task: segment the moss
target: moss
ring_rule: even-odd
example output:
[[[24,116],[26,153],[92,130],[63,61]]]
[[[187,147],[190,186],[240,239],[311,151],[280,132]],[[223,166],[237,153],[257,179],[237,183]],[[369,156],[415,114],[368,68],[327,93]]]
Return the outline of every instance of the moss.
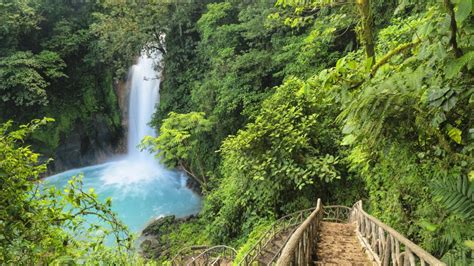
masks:
[[[72,134],[75,125],[80,124],[86,134],[92,134],[88,137],[94,137],[96,118],[96,114],[102,114],[103,120],[111,131],[117,131],[121,126],[121,114],[113,85],[113,76],[111,71],[106,70],[95,73],[91,73],[90,69],[84,69],[78,68],[76,75],[72,76],[65,86],[68,87],[63,91],[58,91],[56,97],[52,97],[48,106],[43,107],[39,112],[44,116],[54,118],[55,122],[35,132],[32,136],[31,140],[36,150],[48,157],[53,157],[56,150],[62,142],[67,141],[66,138]]]
[[[121,124],[121,113],[119,109],[118,101],[117,96],[114,90],[113,81],[113,76],[111,72],[108,72],[103,81],[103,89],[105,93],[105,97],[104,102],[105,102],[109,112],[107,112],[110,118],[110,122],[109,126],[114,127],[119,127]]]
[[[74,121],[75,121],[79,118],[80,114],[74,107],[70,106],[56,108],[61,111],[55,112],[54,111],[55,108],[51,107],[51,111],[47,116],[55,119],[55,122],[49,124],[45,127],[39,129],[33,133],[32,138],[34,142],[39,144],[35,146],[46,155],[52,155],[59,145],[62,138],[69,135],[73,128]]]
[[[145,228],[142,233],[145,235],[159,235],[163,233],[163,231],[166,231],[167,227],[171,226],[172,225],[176,222],[176,217],[173,215],[169,216],[166,216],[161,218],[154,221]]]

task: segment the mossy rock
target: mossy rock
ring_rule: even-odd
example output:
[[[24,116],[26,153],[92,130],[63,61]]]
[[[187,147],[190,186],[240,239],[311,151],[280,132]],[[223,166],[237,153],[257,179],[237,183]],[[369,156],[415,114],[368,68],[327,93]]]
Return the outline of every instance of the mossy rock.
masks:
[[[176,217],[173,215],[169,215],[171,216],[167,216],[159,218],[150,223],[142,232],[142,235],[146,236],[151,235],[159,236],[160,235],[164,232],[169,230],[169,227],[175,224],[177,221]]]

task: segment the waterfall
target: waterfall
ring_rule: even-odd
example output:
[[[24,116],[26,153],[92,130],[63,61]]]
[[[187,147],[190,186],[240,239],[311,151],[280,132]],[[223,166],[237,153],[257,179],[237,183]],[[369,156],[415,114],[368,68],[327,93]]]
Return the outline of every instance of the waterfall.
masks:
[[[143,159],[151,158],[154,157],[147,152],[140,152],[137,146],[145,136],[155,136],[155,132],[148,124],[151,120],[155,109],[155,105],[159,100],[159,90],[160,80],[154,68],[155,63],[160,60],[160,56],[155,56],[149,57],[145,55],[141,55],[138,60],[137,64],[132,67],[130,73],[131,81],[131,85],[129,105],[129,118],[128,147],[128,157],[134,159],[138,158]]]
[[[168,169],[161,164],[148,151],[140,152],[137,146],[146,135],[155,136],[155,132],[148,124],[152,117],[156,105],[159,101],[159,83],[158,74],[154,69],[154,64],[159,62],[160,56],[149,57],[142,55],[136,64],[130,70],[129,81],[130,79],[129,116],[128,153],[125,158],[113,159],[108,163],[70,170],[47,178],[47,184],[63,188],[67,183],[70,177],[82,173],[84,177],[83,182],[85,189],[94,188],[102,201],[111,196],[113,204],[113,209],[132,231],[139,232],[149,220],[165,215],[174,215],[181,217],[198,212],[201,205],[200,198],[186,187],[186,176],[182,173]],[[90,221],[97,222],[94,217],[86,217]]]
[[[162,165],[147,151],[142,151],[137,147],[145,136],[156,136],[155,131],[149,124],[155,110],[155,105],[159,103],[159,87],[160,83],[159,76],[154,67],[161,60],[161,55],[153,55],[149,56],[142,54],[139,58],[136,64],[132,66],[129,73],[130,87],[129,107],[128,152],[125,160],[121,161],[120,167],[110,167],[104,171],[101,178],[105,184],[113,184],[130,188],[131,184],[143,186],[147,183],[159,179],[163,182],[169,182],[172,174]]]

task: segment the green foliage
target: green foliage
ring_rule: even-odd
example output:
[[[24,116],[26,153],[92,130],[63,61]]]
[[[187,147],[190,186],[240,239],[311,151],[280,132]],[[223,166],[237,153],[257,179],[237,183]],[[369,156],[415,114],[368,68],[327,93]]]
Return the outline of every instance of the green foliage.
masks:
[[[455,2],[457,2],[455,13],[455,18],[457,23],[461,23],[469,17],[473,9],[473,4],[472,0],[460,0]]]
[[[111,62],[103,60],[98,56],[97,41],[90,26],[94,21],[93,12],[101,10],[97,3],[72,4],[64,2],[57,3],[46,1],[21,0],[2,2],[0,13],[2,24],[0,31],[0,90],[0,120],[5,121],[11,119],[20,124],[41,116],[54,117],[56,122],[36,131],[29,142],[46,157],[57,157],[56,150],[59,145],[67,142],[74,129],[82,131],[81,141],[88,140],[94,141],[99,135],[95,123],[105,124],[113,142],[121,133],[120,113],[113,85]]]
[[[126,226],[118,220],[116,214],[111,211],[111,200],[104,203],[99,202],[93,190],[87,192],[83,190],[81,178],[74,178],[69,181],[69,185],[63,191],[50,187],[40,187],[35,182],[40,174],[45,171],[46,165],[39,162],[39,154],[32,152],[29,147],[22,144],[26,136],[52,119],[33,120],[30,124],[21,126],[16,130],[12,130],[12,122],[8,122],[0,126],[0,228],[0,260],[5,263],[34,264],[58,264],[79,262],[87,258],[87,263],[122,263],[142,262],[128,251],[132,249],[133,239]],[[107,223],[109,227],[101,227],[97,225],[88,223],[84,216],[95,216]],[[105,247],[104,240],[109,235],[113,235],[117,245],[113,248]]]
[[[160,103],[152,124],[162,129],[160,137],[146,139],[143,144],[170,166],[180,166],[207,189],[200,218],[179,225],[168,235],[174,244],[168,254],[173,254],[185,244],[230,244],[241,247],[241,257],[264,229],[266,222],[296,210],[314,205],[316,198],[349,205],[361,197],[370,202],[370,212],[392,226],[435,255],[449,263],[465,263],[472,255],[473,226],[472,177],[474,128],[473,124],[474,102],[472,1],[362,1],[280,0],[274,5],[266,1],[237,2],[221,1],[202,1],[188,5],[168,1],[157,3],[118,3],[114,1],[87,4],[71,21],[65,14],[73,14],[67,5],[56,9],[45,2],[38,4],[25,0],[1,5],[0,18],[7,18],[6,27],[0,28],[2,75],[22,75],[17,90],[8,82],[3,88],[8,101],[47,103],[40,113],[57,113],[58,126],[37,134],[37,139],[55,147],[79,120],[86,123],[86,128],[93,128],[88,117],[106,113],[109,127],[118,127],[119,121],[112,86],[112,70],[122,76],[134,57],[143,49],[149,52],[160,51],[163,57],[163,80],[160,90]],[[24,39],[24,33],[37,33],[41,49]]]
[[[440,181],[436,181],[433,193],[438,196],[436,198],[443,204],[444,204],[449,211],[454,213],[464,218],[464,219],[474,221],[474,185],[470,182],[466,176],[460,176],[456,182],[447,180]]]
[[[194,218],[193,219],[189,219],[185,222],[180,223],[176,226],[166,229],[168,229],[169,234],[164,234],[161,236],[161,240],[168,245],[167,256],[162,256],[158,262],[164,264],[163,259],[168,259],[168,260],[173,258],[172,254],[175,254],[184,247],[187,247],[199,245],[211,245],[207,233],[201,229],[205,226],[204,221]]]
[[[346,37],[347,32],[351,32],[352,22],[339,14],[326,14],[313,25],[305,29],[295,30],[287,26],[279,27],[275,26],[280,20],[269,16],[279,10],[266,1],[252,3],[233,3],[227,2],[208,4],[183,5],[180,9],[169,8],[167,17],[177,18],[172,22],[160,21],[155,28],[166,33],[166,53],[164,57],[163,81],[160,91],[160,104],[153,123],[158,128],[169,112],[188,113],[192,111],[205,112],[214,125],[208,134],[202,134],[198,141],[189,146],[193,153],[185,160],[192,172],[213,176],[220,176],[218,169],[222,157],[214,151],[219,150],[222,141],[229,135],[234,134],[250,120],[253,114],[258,112],[261,102],[274,92],[272,87],[280,85],[285,77],[296,76],[306,78],[326,66],[333,64],[342,54],[332,46],[342,46],[350,50]],[[162,23],[169,25],[162,29]]]
[[[264,99],[259,107],[252,107],[245,127],[221,142],[222,165],[219,171],[224,179],[213,182],[220,185],[206,197],[203,216],[209,223],[207,230],[214,243],[235,243],[242,236],[250,233],[257,220],[281,215],[286,212],[300,208],[310,199],[319,196],[327,200],[347,201],[348,196],[342,196],[345,186],[363,183],[368,193],[372,213],[405,234],[437,256],[449,261],[462,260],[469,256],[468,249],[464,242],[472,239],[471,202],[467,200],[469,186],[464,182],[461,191],[445,180],[456,180],[470,170],[472,163],[472,90],[469,85],[473,80],[470,62],[472,46],[471,27],[464,27],[466,20],[459,22],[460,38],[456,41],[465,53],[457,59],[450,49],[450,28],[442,6],[428,3],[421,6],[409,2],[399,6],[389,20],[378,19],[372,32],[377,34],[374,50],[379,61],[370,62],[364,58],[362,49],[351,52],[339,59],[335,65],[304,81],[296,79],[283,72],[286,82]],[[306,5],[294,6],[288,14],[286,6],[269,17],[273,21],[283,21],[279,29],[289,26],[300,31],[312,26],[309,36],[303,39],[293,33],[284,54],[272,53],[272,58],[283,58],[303,47],[310,51],[322,51],[326,56],[331,50],[326,47],[335,42],[334,35],[341,28],[351,25],[359,19],[352,9],[340,7],[329,1],[319,3],[321,12],[335,12],[319,17],[309,12]],[[219,54],[207,62],[210,68],[232,70],[233,66],[239,66],[241,56],[234,56],[238,48],[236,36],[242,32],[235,22],[235,7],[225,4],[215,4],[198,24],[205,35],[203,41],[211,52],[204,55]],[[205,106],[205,110],[219,116],[222,89],[232,80],[228,74],[219,80],[207,79],[191,91]],[[272,43],[285,44],[284,38],[274,38]],[[249,50],[256,61],[261,53]],[[225,107],[237,106],[228,101],[223,101]],[[239,93],[246,92],[246,86],[241,84]],[[340,22],[345,17],[351,18],[347,24]],[[297,66],[302,66],[304,61],[292,61]],[[365,192],[361,191],[351,197],[358,198]],[[438,200],[442,205],[433,206],[433,200]],[[233,93],[232,102],[240,97]],[[347,48],[338,45],[337,52]],[[413,14],[409,13],[410,8],[418,11]],[[218,40],[208,43],[215,35]],[[238,58],[229,64],[229,58]],[[211,75],[221,74],[214,70]],[[215,103],[217,108],[208,108]],[[382,7],[374,5],[375,10]]]
[[[247,176],[257,180],[263,180],[268,179],[285,187],[286,179],[300,189],[315,182],[313,177],[318,177],[324,181],[329,182],[336,178],[340,178],[338,173],[334,166],[338,164],[338,160],[333,155],[321,154],[320,147],[315,146],[312,140],[319,139],[323,142],[318,136],[322,135],[321,131],[324,130],[318,120],[318,115],[315,99],[305,93],[305,84],[298,80],[288,80],[285,84],[277,89],[276,93],[264,102],[258,115],[254,118],[255,122],[247,124],[245,130],[239,131],[237,136],[228,138],[222,145],[222,152],[228,163],[224,162],[224,167],[228,166],[229,175],[236,175],[239,171],[241,176]]]
[[[259,224],[254,226],[253,231],[248,235],[248,239],[246,239],[245,243],[242,245],[240,247],[237,251],[236,259],[233,261],[238,262],[242,261],[245,255],[253,248],[256,243],[263,235],[265,233],[269,230],[270,230],[273,223],[271,221],[261,220],[263,221],[259,221]]]
[[[44,105],[48,103],[47,94],[45,89],[50,85],[49,81],[66,76],[61,71],[65,66],[64,62],[56,53],[48,51],[44,51],[37,55],[35,55],[29,52],[17,52],[8,57],[0,58],[0,78],[3,82],[0,86],[0,90],[3,102],[13,102],[17,107],[39,104]]]
[[[208,229],[210,236],[220,240],[227,235],[239,234],[238,230],[247,231],[259,218],[280,216],[286,212],[308,206],[303,198],[314,199],[318,190],[323,192],[325,183],[330,183],[341,178],[341,173],[345,173],[345,166],[339,159],[338,137],[331,118],[335,114],[330,112],[319,93],[310,93],[309,85],[298,79],[289,79],[270,97],[263,102],[259,113],[253,117],[254,122],[247,124],[245,129],[239,131],[236,136],[231,136],[224,141],[221,150],[224,158],[222,168],[224,178],[220,187],[209,196],[204,214],[215,219]]]
[[[175,167],[179,161],[188,159],[192,151],[191,148],[198,140],[197,135],[207,132],[211,129],[212,123],[204,117],[204,113],[200,112],[193,112],[185,114],[179,114],[171,112],[166,120],[164,120],[160,128],[160,135],[155,138],[149,136],[144,139],[142,146],[149,148],[151,152],[156,153],[158,157],[162,159],[162,162],[171,167]]]
[[[354,171],[365,177],[373,214],[399,230],[437,256],[451,263],[463,263],[470,252],[463,243],[472,238],[472,201],[470,197],[470,186],[466,178],[472,164],[472,138],[468,133],[472,125],[473,106],[470,101],[473,92],[470,85],[473,77],[468,62],[469,53],[459,58],[450,51],[448,39],[450,29],[441,7],[436,5],[423,12],[408,18],[396,18],[392,25],[380,31],[377,52],[388,51],[411,39],[418,40],[419,44],[410,47],[408,51],[400,51],[389,58],[372,78],[363,80],[347,97],[340,117],[344,123],[343,131],[346,135],[343,144],[350,145],[352,150],[349,156]],[[460,37],[457,45],[470,52],[473,44],[469,37]],[[461,36],[469,36],[470,28],[460,26]],[[433,200],[440,202],[439,206],[433,206]],[[339,86],[338,80],[333,86]]]
[[[170,112],[168,118],[164,120],[160,128],[160,135],[156,138],[149,136],[145,137],[141,144],[142,149],[147,149],[156,154],[157,158],[170,167],[180,166],[190,174],[205,189],[207,182],[202,163],[199,159],[195,160],[200,171],[197,175],[189,171],[185,162],[195,155],[195,151],[191,148],[198,144],[200,140],[200,136],[205,133],[210,131],[212,127],[212,122],[205,118],[203,112],[193,112],[185,114],[181,114]]]
[[[169,33],[179,34],[180,38],[190,25],[196,15],[194,13],[204,6],[207,1],[199,1],[198,3],[186,4],[173,1],[143,2],[138,3],[120,2],[111,0],[100,2],[100,9],[93,13],[96,20],[91,26],[91,30],[98,38],[97,44],[98,54],[101,60],[108,62],[112,62],[118,76],[124,76],[135,57],[143,51],[151,53],[158,51],[163,54],[168,53],[167,49],[174,43],[168,36]],[[175,41],[181,46],[187,43],[187,37]],[[180,55],[187,52],[183,50]]]
[[[28,0],[20,0],[18,1],[2,1],[0,4],[0,21],[2,21],[2,26],[0,29],[0,50],[0,57],[4,56],[12,50],[16,49],[20,44],[20,39],[38,28],[38,25],[43,18],[37,11],[38,7],[36,2]]]

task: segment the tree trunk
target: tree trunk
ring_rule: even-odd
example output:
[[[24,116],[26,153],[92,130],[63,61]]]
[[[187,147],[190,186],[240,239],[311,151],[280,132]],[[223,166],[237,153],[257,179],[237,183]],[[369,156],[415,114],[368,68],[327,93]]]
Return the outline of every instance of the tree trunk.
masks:
[[[463,55],[462,51],[458,46],[456,37],[457,33],[457,23],[455,17],[454,7],[450,0],[444,0],[444,3],[447,9],[448,13],[450,17],[450,23],[451,35],[450,40],[449,42],[454,51],[456,59],[462,56]]]
[[[370,0],[357,0],[357,4],[361,17],[361,37],[362,41],[365,46],[365,51],[368,62],[368,70],[372,67],[375,62],[375,45],[373,37],[372,24],[372,18],[370,4]]]
[[[201,179],[185,166],[184,162],[181,160],[179,160],[179,164],[180,168],[193,178],[194,180],[198,182],[202,189],[204,189],[206,188],[206,184],[205,180]]]

